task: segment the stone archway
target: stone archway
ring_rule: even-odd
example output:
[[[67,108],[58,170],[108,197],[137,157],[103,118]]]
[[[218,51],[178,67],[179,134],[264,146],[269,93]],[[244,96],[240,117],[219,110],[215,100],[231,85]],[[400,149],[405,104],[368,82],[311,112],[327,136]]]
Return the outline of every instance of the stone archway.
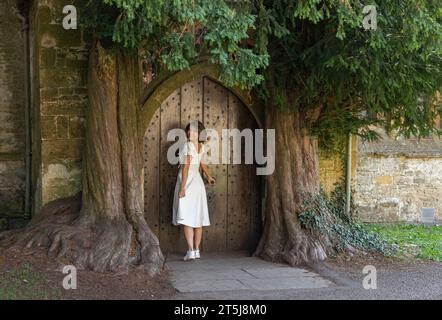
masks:
[[[173,142],[168,142],[166,138],[168,130],[176,128],[182,128],[191,120],[197,119],[203,122],[206,127],[216,129],[221,137],[222,128],[254,129],[259,127],[258,122],[250,110],[237,95],[208,76],[200,75],[178,87],[169,94],[150,117],[150,121],[144,134],[144,195],[146,218],[149,225],[159,238],[162,249],[166,252],[182,250],[186,247],[180,227],[176,227],[171,224],[173,192],[178,168],[169,164],[166,157],[167,149]],[[211,171],[217,179],[216,187],[207,187],[210,217],[212,225],[204,231],[202,247],[207,251],[246,250],[253,251],[258,243],[261,231],[261,180],[256,174],[254,165],[244,165],[220,164],[211,166]]]

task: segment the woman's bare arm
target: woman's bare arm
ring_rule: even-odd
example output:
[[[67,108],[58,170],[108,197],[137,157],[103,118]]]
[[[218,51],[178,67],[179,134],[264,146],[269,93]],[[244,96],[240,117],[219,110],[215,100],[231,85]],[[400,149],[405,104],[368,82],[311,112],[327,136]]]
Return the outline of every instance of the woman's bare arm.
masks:
[[[209,184],[214,184],[215,181],[213,177],[210,175],[208,167],[203,161],[202,159],[200,162],[200,166],[203,171],[203,172],[206,176],[208,180]]]

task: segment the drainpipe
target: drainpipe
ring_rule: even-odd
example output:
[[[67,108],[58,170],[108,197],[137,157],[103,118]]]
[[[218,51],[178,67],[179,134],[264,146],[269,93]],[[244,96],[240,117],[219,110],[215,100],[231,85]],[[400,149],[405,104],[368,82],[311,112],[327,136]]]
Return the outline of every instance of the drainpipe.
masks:
[[[351,203],[351,176],[352,156],[352,134],[350,133],[349,132],[348,137],[347,153],[346,170],[346,184],[345,182],[346,188],[346,211],[347,215],[350,215]]]
[[[30,108],[31,104],[30,99],[30,61],[29,38],[29,24],[27,19],[15,8],[15,12],[22,25],[22,31],[24,42],[25,77],[24,83],[25,87],[25,159],[25,206],[24,219],[31,219],[31,173],[32,175],[31,166],[31,158],[32,154],[31,147],[31,138],[32,140],[31,131],[31,119]]]

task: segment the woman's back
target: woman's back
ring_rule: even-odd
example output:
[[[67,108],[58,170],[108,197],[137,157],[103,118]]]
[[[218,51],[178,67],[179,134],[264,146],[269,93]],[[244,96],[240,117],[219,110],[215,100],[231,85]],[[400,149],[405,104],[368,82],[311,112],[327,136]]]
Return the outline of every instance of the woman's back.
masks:
[[[182,168],[184,163],[185,163],[187,154],[192,156],[192,157],[189,170],[193,170],[197,169],[198,171],[203,154],[204,150],[204,146],[200,143],[199,154],[194,143],[190,141],[187,141],[183,146],[180,151],[180,160],[181,168]]]

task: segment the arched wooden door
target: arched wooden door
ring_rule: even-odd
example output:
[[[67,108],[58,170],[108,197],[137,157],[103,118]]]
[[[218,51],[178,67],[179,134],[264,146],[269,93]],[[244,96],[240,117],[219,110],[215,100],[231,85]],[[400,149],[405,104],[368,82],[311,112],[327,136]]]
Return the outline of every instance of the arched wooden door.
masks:
[[[257,123],[248,108],[232,93],[221,85],[205,77],[190,82],[175,90],[161,105],[154,115],[144,137],[144,195],[146,220],[159,238],[162,250],[169,252],[183,251],[186,247],[181,227],[172,225],[172,211],[173,195],[179,166],[169,164],[167,160],[167,150],[174,142],[167,142],[167,131],[176,128],[184,128],[190,121],[195,119],[203,122],[206,128],[216,129],[221,138],[221,130],[227,128],[236,128],[241,130],[245,128],[256,129]],[[211,164],[209,169],[216,179],[216,187],[206,185],[211,226],[204,228],[202,247],[204,251],[255,250],[261,230],[261,211],[260,178],[256,174],[256,165]]]

